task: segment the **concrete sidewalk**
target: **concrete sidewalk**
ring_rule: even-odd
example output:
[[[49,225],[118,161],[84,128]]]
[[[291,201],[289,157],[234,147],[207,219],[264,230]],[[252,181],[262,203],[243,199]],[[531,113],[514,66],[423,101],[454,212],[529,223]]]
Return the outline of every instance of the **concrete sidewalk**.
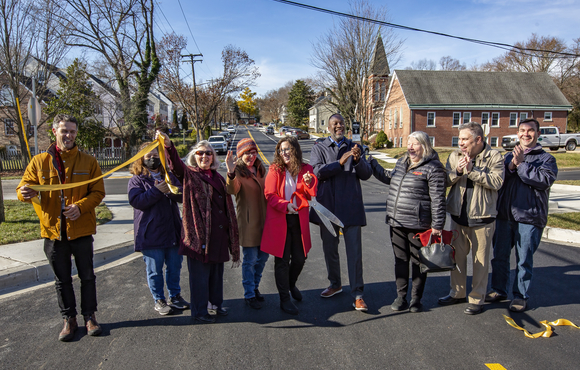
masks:
[[[55,279],[44,253],[42,239],[14,244],[0,245],[0,295],[38,283],[46,282]],[[97,267],[129,255],[133,253],[133,208],[129,205],[127,195],[109,195],[105,197],[104,201],[113,214],[113,220],[105,224],[97,226],[97,233],[94,237],[94,265]],[[4,199],[16,199],[16,194],[4,194]],[[76,269],[73,262],[73,275],[76,275]]]
[[[36,240],[27,242],[4,245],[0,245],[0,296],[15,291],[37,284],[53,280],[53,275],[44,253],[42,240]],[[94,237],[95,267],[115,262],[120,259],[135,254],[130,258],[136,258],[141,255],[133,252],[133,208],[129,205],[126,193],[119,195],[107,195],[104,200],[113,214],[113,221],[97,227],[97,233]],[[580,186],[554,185],[551,192],[550,203],[550,213],[565,212],[580,212]],[[543,237],[547,241],[561,243],[580,243],[580,232],[576,231],[546,227]],[[4,193],[4,199],[17,199],[14,191]],[[7,180],[15,182],[8,184],[14,188],[18,185],[18,180]],[[129,173],[118,173],[114,177],[122,177],[129,176]],[[73,265],[73,275],[77,273]]]

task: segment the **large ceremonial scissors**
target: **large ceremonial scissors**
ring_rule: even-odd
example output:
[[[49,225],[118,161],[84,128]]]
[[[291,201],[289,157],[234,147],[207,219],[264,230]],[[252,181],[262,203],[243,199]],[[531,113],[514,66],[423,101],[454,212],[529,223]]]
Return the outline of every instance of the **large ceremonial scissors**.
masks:
[[[304,201],[303,205],[308,204],[317,214],[322,222],[332,235],[336,237],[337,235],[334,226],[331,224],[333,223],[342,228],[344,228],[344,225],[337,216],[336,216],[324,206],[317,202],[316,198],[312,196],[311,200],[307,200],[302,194],[295,193],[291,196],[293,197],[295,196],[300,198]],[[299,208],[305,208],[304,207]]]

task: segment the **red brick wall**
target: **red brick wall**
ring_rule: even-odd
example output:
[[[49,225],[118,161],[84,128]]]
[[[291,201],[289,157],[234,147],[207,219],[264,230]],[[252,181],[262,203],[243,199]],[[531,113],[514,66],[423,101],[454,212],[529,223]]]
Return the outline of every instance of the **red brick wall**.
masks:
[[[458,127],[453,127],[453,113],[457,112],[461,113],[460,123],[463,123],[463,112],[471,112],[471,121],[474,122],[482,123],[482,113],[489,113],[489,120],[490,124],[492,113],[500,112],[499,127],[490,127],[490,132],[488,136],[488,144],[492,137],[497,137],[498,146],[501,146],[501,138],[506,135],[517,134],[517,126],[510,127],[510,113],[517,113],[516,125],[520,119],[520,113],[528,113],[528,118],[536,118],[539,122],[541,127],[548,126],[557,126],[561,132],[565,132],[567,111],[547,111],[552,113],[552,121],[544,121],[544,111],[535,110],[532,117],[532,112],[524,110],[497,110],[499,109],[473,110],[458,109],[456,110],[413,110],[412,115],[414,126],[414,131],[424,131],[430,136],[435,136],[435,146],[452,146],[452,137],[458,136]],[[435,112],[435,127],[427,127],[427,112]]]

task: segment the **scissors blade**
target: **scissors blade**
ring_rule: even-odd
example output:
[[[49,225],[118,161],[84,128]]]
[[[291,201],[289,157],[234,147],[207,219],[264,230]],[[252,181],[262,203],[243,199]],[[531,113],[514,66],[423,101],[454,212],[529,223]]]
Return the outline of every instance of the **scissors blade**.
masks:
[[[331,212],[325,207],[318,203],[314,197],[310,202],[310,206],[315,209],[315,211],[319,214],[321,219],[325,219],[337,225],[342,228],[344,228],[344,226],[342,222]]]
[[[337,236],[336,232],[333,226],[329,220],[329,219],[324,216],[318,209],[314,208],[314,209],[317,213],[318,214],[320,219],[331,234],[335,237]]]

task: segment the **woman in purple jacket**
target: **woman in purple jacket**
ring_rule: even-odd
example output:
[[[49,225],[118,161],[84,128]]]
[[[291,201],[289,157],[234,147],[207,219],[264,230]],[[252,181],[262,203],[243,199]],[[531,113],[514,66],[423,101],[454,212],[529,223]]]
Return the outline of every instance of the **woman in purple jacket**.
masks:
[[[188,309],[190,304],[181,297],[180,280],[180,275],[183,257],[178,253],[181,235],[181,220],[177,202],[182,202],[181,185],[175,176],[169,174],[172,184],[180,189],[180,194],[172,194],[165,180],[165,173],[161,163],[157,149],[153,149],[131,165],[130,172],[134,175],[130,180],[128,186],[129,201],[134,210],[134,229],[135,251],[142,252],[146,267],[148,284],[155,303],[154,309],[162,315],[172,314],[173,309]],[[165,263],[165,279],[169,296],[169,303],[165,300],[163,270]],[[138,149],[141,150],[152,143],[145,143]]]

